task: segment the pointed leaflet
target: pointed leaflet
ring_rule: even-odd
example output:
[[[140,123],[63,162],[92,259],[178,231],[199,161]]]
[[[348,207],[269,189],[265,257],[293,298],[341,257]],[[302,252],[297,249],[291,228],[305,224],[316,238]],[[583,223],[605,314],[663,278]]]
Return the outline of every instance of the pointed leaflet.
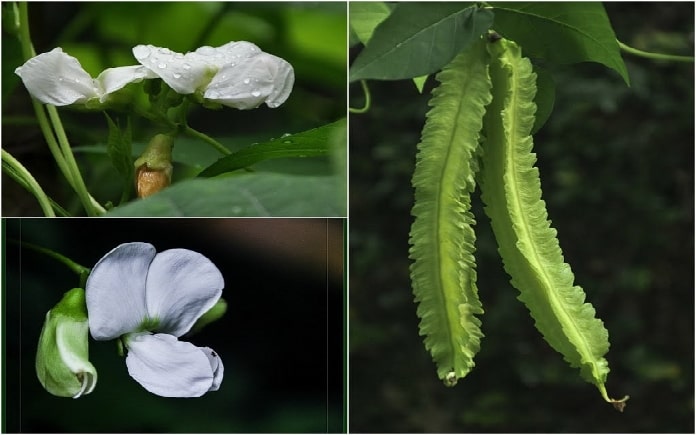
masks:
[[[501,2],[492,4],[495,15],[495,28],[498,33],[520,44],[528,56],[546,59],[555,63],[565,64],[591,61],[600,63],[616,71],[629,85],[629,76],[621,55],[617,39],[603,5],[599,2]]]
[[[416,77],[436,72],[451,61],[458,53],[477,40],[491,25],[493,18],[492,11],[467,4],[440,2],[408,2],[398,4],[390,16],[377,26],[369,43],[350,67],[350,81],[365,79],[393,80]]]
[[[544,202],[541,199],[541,189],[538,169],[534,165],[537,156],[531,152],[533,144],[530,132],[534,122],[535,108],[533,101],[536,90],[535,75],[528,59],[521,57],[521,50],[513,41],[503,40],[488,45],[492,56],[490,71],[493,88],[493,99],[486,116],[486,131],[481,186],[487,213],[491,220],[505,268],[512,278],[511,282],[520,292],[520,300],[525,303],[536,323],[537,328],[552,347],[563,355],[571,366],[579,368],[584,379],[598,387],[604,399],[622,408],[623,402],[609,399],[604,385],[609,371],[608,363],[603,357],[609,349],[608,334],[601,320],[595,318],[595,309],[585,301],[585,294],[581,288],[573,285],[574,277],[569,265],[564,261],[555,230],[551,228]]]
[[[485,43],[480,39],[457,57],[436,76],[441,85],[434,91],[418,151],[416,166],[412,182],[415,189],[415,204],[412,211],[415,218],[410,235],[411,278],[420,322],[420,334],[425,336],[424,342],[437,366],[438,376],[448,385],[453,385],[468,373],[474,365],[473,358],[478,351],[481,337],[480,320],[473,315],[484,312],[477,295],[474,249],[475,235],[473,230],[474,218],[470,211],[470,194],[474,189],[478,141],[486,106],[491,99]]]

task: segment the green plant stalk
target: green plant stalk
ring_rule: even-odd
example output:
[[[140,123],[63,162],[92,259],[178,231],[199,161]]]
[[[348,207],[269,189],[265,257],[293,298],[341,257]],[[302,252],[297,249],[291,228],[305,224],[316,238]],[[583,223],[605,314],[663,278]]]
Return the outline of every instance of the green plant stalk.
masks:
[[[229,155],[233,153],[219,142],[207,135],[192,128],[185,123],[183,126],[183,132],[195,138],[200,139],[209,144],[218,151],[225,155]]]
[[[54,127],[58,135],[54,136],[52,128],[43,109],[43,105],[32,97],[32,103],[42,132],[52,154],[59,168],[79,197],[88,215],[93,216],[105,213],[105,209],[89,194],[79,171],[56,109],[52,106],[46,106]],[[35,51],[31,42],[28,17],[28,8],[26,2],[20,2],[19,7],[20,29],[19,36],[23,57],[27,60],[35,56]]]
[[[21,242],[21,245],[38,252],[46,255],[64,264],[71,270],[82,277],[83,275],[88,274],[92,270],[79,264],[65,256],[47,248],[36,245],[26,242]]]
[[[365,96],[365,105],[361,108],[349,108],[349,113],[362,114],[368,112],[370,108],[371,104],[371,95],[369,89],[365,80],[360,80],[361,87]]]
[[[694,57],[690,56],[684,56],[655,53],[643,51],[629,46],[617,40],[620,48],[626,52],[637,56],[646,58],[650,59],[671,61],[682,62],[694,62]]]
[[[2,163],[6,173],[15,180],[27,190],[35,196],[43,212],[46,217],[54,217],[56,216],[51,205],[51,201],[35,179],[27,169],[7,151],[2,148]]]

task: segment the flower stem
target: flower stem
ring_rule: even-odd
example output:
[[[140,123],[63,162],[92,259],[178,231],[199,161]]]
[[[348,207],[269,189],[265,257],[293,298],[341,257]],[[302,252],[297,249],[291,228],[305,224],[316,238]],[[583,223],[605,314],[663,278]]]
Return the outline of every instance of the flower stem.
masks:
[[[65,256],[47,248],[36,245],[26,242],[21,242],[21,245],[46,255],[57,260],[65,265],[74,272],[81,276],[81,277],[89,273],[90,269],[81,265],[77,263]]]
[[[617,40],[620,48],[626,52],[640,57],[657,60],[661,60],[681,62],[694,62],[694,57],[690,56],[685,56],[673,55],[657,53],[648,52],[633,48]]]
[[[205,134],[196,130],[192,128],[186,124],[184,124],[183,129],[184,133],[196,138],[200,139],[204,141],[212,146],[221,153],[227,155],[233,154],[232,152],[219,142]]]
[[[51,201],[35,179],[27,169],[7,151],[2,148],[2,165],[4,172],[14,179],[27,190],[35,196],[43,212],[46,217],[54,217],[56,216],[51,205]]]
[[[33,107],[41,130],[52,154],[59,168],[80,199],[86,212],[90,217],[105,213],[105,209],[89,194],[82,178],[56,109],[48,104],[46,108],[51,120],[50,124],[44,110],[44,106],[32,98]],[[27,60],[35,56],[35,51],[31,42],[29,26],[27,2],[20,2],[19,7],[20,28],[19,35],[23,56]],[[54,128],[56,133],[54,137]]]

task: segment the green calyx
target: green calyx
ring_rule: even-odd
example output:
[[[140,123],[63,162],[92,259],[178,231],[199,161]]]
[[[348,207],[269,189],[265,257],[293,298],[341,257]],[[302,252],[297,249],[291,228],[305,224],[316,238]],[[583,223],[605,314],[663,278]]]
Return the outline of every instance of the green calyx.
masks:
[[[220,298],[213,307],[212,307],[198,319],[191,329],[189,334],[193,334],[199,332],[202,328],[211,323],[218,320],[226,313],[227,307],[227,302],[222,298]]]
[[[46,318],[39,339],[35,366],[38,379],[44,388],[50,393],[56,396],[78,398],[93,391],[97,381],[97,371],[88,359],[88,324],[84,288],[74,288],[66,293],[59,303],[47,313]]]
[[[171,170],[172,151],[174,140],[173,136],[165,134],[156,134],[150,141],[148,145],[139,158],[134,163],[135,169],[137,169],[144,165],[151,170]]]

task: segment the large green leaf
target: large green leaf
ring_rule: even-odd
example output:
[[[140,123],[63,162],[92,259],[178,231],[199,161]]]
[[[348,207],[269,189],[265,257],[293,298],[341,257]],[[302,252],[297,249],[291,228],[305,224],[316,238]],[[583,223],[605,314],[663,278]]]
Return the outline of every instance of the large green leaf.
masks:
[[[303,176],[269,173],[250,173],[237,176],[205,179],[191,179],[180,182],[152,196],[115,208],[108,212],[106,216],[139,216],[204,217],[216,216],[233,217],[340,217],[345,216],[345,202],[341,201],[342,191],[345,187],[339,177],[313,176]]]
[[[356,59],[350,69],[350,81],[365,79],[395,80],[422,76],[438,71],[490,27],[493,19],[492,11],[463,3],[433,2],[423,2],[411,3],[407,2],[398,4],[389,17],[377,26],[368,44]]]
[[[596,2],[501,2],[492,4],[495,15],[494,29],[503,36],[518,43],[523,49],[526,56],[542,58],[561,64],[569,64],[588,61],[600,63],[618,72],[628,85],[629,76],[620,53],[620,49],[614,32],[603,5]]]
[[[350,25],[361,43],[366,44],[371,38],[375,28],[390,15],[391,9],[383,2],[353,2],[349,4],[349,19]]]
[[[331,141],[337,130],[345,127],[345,119],[293,135],[287,135],[262,143],[250,146],[218,160],[199,174],[200,177],[210,177],[248,167],[258,162],[270,159],[283,158],[299,158],[325,156],[329,154]]]

